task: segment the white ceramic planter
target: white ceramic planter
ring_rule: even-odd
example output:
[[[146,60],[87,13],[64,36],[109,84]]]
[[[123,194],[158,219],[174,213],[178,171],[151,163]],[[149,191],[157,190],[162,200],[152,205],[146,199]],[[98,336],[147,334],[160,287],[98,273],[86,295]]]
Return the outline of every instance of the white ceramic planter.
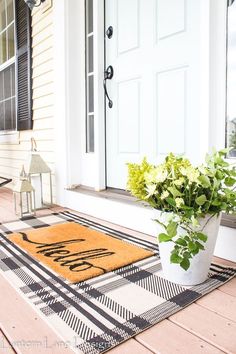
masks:
[[[208,216],[205,218],[200,220],[200,227],[197,229],[200,230],[208,236],[206,243],[204,244],[205,250],[200,250],[199,253],[190,260],[190,268],[186,271],[177,264],[170,263],[170,254],[173,249],[174,245],[172,242],[165,242],[159,243],[159,246],[161,262],[164,275],[167,279],[178,284],[185,285],[196,285],[204,282],[207,278],[215,246],[220,223],[221,215],[219,217],[213,216],[215,217]],[[184,231],[178,230],[179,234]],[[202,228],[205,225],[203,229]]]

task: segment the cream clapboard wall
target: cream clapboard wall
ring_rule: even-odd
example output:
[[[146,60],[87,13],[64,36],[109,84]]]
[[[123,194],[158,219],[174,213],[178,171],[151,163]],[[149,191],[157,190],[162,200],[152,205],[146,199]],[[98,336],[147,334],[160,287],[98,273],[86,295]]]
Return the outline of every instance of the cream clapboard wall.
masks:
[[[0,144],[0,176],[11,178],[15,181],[18,177],[22,166],[28,157],[31,146],[30,140],[33,136],[37,143],[37,147],[40,154],[52,170],[53,174],[53,198],[55,203],[55,184],[54,167],[55,163],[54,152],[54,98],[53,93],[54,89],[53,56],[53,7],[44,10],[42,6],[32,11],[32,62],[33,70],[32,74],[33,96],[33,130],[19,132],[19,143],[13,144]],[[9,187],[12,188],[14,184],[10,184]],[[47,181],[45,186],[47,190]]]

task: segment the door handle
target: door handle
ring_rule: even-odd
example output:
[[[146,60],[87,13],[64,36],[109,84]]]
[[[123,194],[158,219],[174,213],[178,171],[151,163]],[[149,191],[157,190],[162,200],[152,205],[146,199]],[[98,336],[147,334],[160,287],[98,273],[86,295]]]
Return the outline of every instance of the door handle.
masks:
[[[113,78],[114,74],[114,70],[112,66],[110,64],[105,71],[104,74],[103,86],[104,88],[105,94],[108,100],[108,104],[109,108],[112,108],[113,104],[113,103],[109,96],[107,91],[106,82],[107,80],[111,80]]]

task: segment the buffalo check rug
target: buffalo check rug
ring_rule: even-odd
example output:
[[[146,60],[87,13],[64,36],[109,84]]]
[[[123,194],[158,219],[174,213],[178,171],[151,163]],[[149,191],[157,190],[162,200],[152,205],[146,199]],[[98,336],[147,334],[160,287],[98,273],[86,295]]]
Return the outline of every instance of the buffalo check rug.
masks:
[[[0,256],[0,270],[5,277],[17,290],[54,329],[62,339],[76,353],[98,354],[106,351],[164,319],[195,301],[212,290],[220,286],[236,275],[236,269],[225,267],[212,263],[208,279],[202,284],[191,287],[183,287],[166,280],[162,274],[157,244],[118,231],[78,216],[69,212],[62,212],[40,217],[31,217],[16,221],[0,224],[1,239]],[[9,235],[16,232],[46,227],[66,222],[75,222],[138,246],[150,251],[154,252],[154,256],[142,260],[88,280],[73,284],[57,274],[36,260],[18,246],[10,241]]]

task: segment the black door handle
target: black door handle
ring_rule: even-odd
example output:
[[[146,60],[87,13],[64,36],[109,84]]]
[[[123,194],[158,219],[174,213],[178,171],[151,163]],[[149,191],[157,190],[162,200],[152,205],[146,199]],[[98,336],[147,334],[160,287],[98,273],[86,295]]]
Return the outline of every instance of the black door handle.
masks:
[[[103,87],[104,87],[105,94],[108,100],[108,104],[109,108],[112,108],[113,104],[113,103],[108,94],[106,84],[106,80],[111,80],[113,78],[114,74],[114,70],[112,66],[110,66],[112,65],[108,66],[104,73]]]

